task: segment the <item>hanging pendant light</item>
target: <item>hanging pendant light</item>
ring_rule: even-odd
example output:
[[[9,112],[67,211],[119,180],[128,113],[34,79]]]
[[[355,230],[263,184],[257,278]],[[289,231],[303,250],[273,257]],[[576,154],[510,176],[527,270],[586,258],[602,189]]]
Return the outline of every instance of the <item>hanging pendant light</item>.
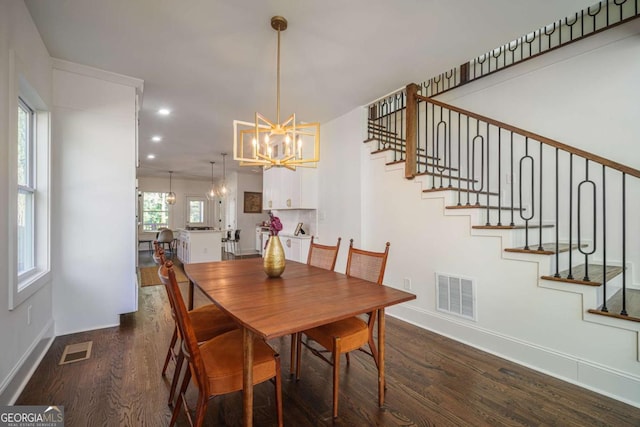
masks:
[[[226,159],[227,153],[222,153],[223,159],[223,178],[219,188],[218,194],[222,197],[226,196],[226,195],[228,191],[226,184]]]
[[[174,192],[172,192],[172,175],[173,171],[169,171],[170,179],[170,188],[169,192],[166,197],[166,200],[167,204],[172,205],[174,205],[176,202],[176,196]]]
[[[206,194],[206,196],[209,201],[213,201],[215,198],[217,194],[216,188],[214,182],[213,167],[215,163],[214,161],[210,161],[211,167],[211,186],[209,190]]]
[[[256,112],[254,123],[234,120],[234,159],[239,161],[240,166],[262,166],[266,169],[274,166],[283,167],[294,170],[298,167],[316,167],[319,160],[320,123],[312,123],[296,122],[295,112],[281,123],[280,118],[280,33],[287,29],[287,20],[281,16],[273,16],[271,20],[271,27],[277,31],[277,86],[276,121],[272,122],[260,113]]]

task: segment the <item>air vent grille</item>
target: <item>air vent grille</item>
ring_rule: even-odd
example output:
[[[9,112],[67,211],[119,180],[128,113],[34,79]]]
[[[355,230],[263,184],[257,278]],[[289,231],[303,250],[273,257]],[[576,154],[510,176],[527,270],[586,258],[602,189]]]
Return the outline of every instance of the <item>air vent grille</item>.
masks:
[[[472,279],[436,273],[436,291],[437,309],[441,311],[472,320],[476,321],[475,292],[475,283]]]

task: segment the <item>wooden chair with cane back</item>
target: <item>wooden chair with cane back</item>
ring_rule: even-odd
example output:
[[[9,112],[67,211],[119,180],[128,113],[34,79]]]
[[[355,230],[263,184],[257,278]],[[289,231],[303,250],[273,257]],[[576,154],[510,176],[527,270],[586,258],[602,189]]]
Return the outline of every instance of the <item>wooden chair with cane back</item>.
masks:
[[[328,270],[334,270],[338,254],[341,241],[341,237],[338,237],[337,244],[334,246],[318,244],[314,242],[314,236],[311,236],[311,240],[307,260],[307,264],[310,265]],[[292,375],[294,371],[294,366],[300,366],[295,363],[295,356],[300,352],[295,350],[299,344],[301,333],[291,334],[291,349],[290,372]],[[299,377],[299,371],[295,374]]]
[[[238,328],[238,325],[228,316],[213,304],[209,304],[187,311],[197,342],[204,342],[224,333]],[[170,304],[171,314],[174,320],[174,329],[161,374],[165,377],[170,361],[173,361],[175,367],[170,389],[168,401],[169,405],[173,404],[175,392],[178,382],[183,363],[183,358],[180,349],[176,350],[176,343],[180,341],[179,346],[182,345],[183,338],[180,333],[176,319],[176,309],[174,300],[169,293],[169,289],[167,289],[167,293]],[[164,251],[160,247],[159,254],[159,258],[162,263],[158,270],[158,274],[163,284],[168,278],[168,273],[165,260]]]
[[[373,357],[375,364],[378,369],[378,354],[374,339],[374,327],[377,315],[375,311],[367,314],[367,320],[357,317],[353,317],[341,320],[307,330],[303,332],[308,338],[316,342],[333,354],[330,361],[307,343],[304,343],[315,355],[333,365],[333,417],[338,417],[338,403],[339,381],[340,355],[345,353],[348,365],[350,361],[348,353],[354,350],[361,350]],[[346,269],[346,276],[355,277],[382,285],[390,244],[388,241],[383,252],[374,252],[353,248],[353,240],[351,238]],[[298,379],[300,375],[301,351],[302,338],[297,339],[296,354],[296,375]],[[368,352],[362,348],[367,343],[371,352]]]
[[[203,424],[208,400],[215,396],[243,390],[243,332],[238,329],[222,334],[199,345],[193,326],[180,292],[171,260],[165,263],[167,276],[161,277],[175,303],[177,324],[182,336],[181,353],[188,363],[179,392],[178,399],[173,410],[170,426],[175,425],[182,406],[191,425],[199,427]],[[281,373],[279,356],[262,338],[255,338],[253,346],[253,383],[258,384],[274,378],[276,395],[277,421],[279,426],[283,426]],[[192,417],[185,395],[192,377],[198,389],[197,405],[195,409],[195,421]]]

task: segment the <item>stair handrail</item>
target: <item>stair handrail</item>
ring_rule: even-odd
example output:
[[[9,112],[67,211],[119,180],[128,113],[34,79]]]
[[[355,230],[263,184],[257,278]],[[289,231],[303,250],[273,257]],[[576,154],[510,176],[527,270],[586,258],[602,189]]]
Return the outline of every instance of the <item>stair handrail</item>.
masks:
[[[558,141],[515,126],[502,122],[498,120],[454,106],[432,98],[415,93],[414,95],[417,100],[434,104],[468,116],[473,118],[538,141],[547,145],[554,147],[619,171],[628,175],[640,178],[640,170],[631,167],[611,160],[590,152],[568,145]],[[414,84],[407,85],[407,95],[409,98],[409,93],[419,87]],[[415,151],[415,147],[409,147],[409,140],[407,140],[407,152],[411,152]]]

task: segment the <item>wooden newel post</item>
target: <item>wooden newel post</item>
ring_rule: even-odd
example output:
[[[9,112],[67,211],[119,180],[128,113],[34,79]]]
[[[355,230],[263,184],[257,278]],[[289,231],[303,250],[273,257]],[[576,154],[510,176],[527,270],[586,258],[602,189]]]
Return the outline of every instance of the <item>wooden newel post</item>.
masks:
[[[413,179],[417,170],[417,112],[418,106],[416,97],[419,87],[416,83],[412,83],[406,86],[406,141],[405,179]]]

